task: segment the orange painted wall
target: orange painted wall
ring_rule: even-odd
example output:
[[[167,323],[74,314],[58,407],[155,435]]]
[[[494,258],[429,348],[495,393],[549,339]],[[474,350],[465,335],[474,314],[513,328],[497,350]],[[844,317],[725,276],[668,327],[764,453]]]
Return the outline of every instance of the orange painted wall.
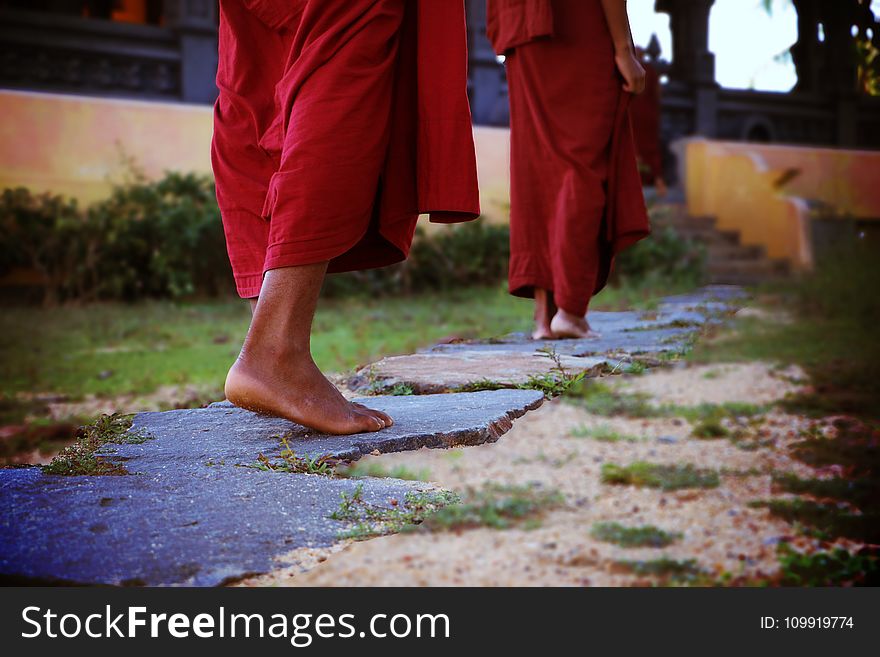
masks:
[[[158,103],[7,91],[0,92],[0,188],[24,186],[36,191],[50,191],[75,198],[85,203],[107,197],[114,183],[123,182],[132,170],[125,164],[128,159],[149,178],[159,177],[167,170],[210,173],[211,108],[206,106]]]

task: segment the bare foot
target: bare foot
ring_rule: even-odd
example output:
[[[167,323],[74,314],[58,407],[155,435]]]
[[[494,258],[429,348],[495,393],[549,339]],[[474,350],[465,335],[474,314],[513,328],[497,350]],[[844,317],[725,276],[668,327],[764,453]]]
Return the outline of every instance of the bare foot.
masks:
[[[351,434],[378,431],[393,424],[392,420],[387,414],[347,400],[323,375],[308,355],[300,358],[272,358],[271,362],[249,357],[243,353],[235,362],[227,375],[225,391],[228,400],[241,408],[285,418],[323,433],[336,434]]]
[[[551,321],[551,329],[553,334],[558,338],[562,339],[566,338],[581,339],[596,339],[602,336],[592,330],[586,318],[571,314],[561,309],[559,309]]]

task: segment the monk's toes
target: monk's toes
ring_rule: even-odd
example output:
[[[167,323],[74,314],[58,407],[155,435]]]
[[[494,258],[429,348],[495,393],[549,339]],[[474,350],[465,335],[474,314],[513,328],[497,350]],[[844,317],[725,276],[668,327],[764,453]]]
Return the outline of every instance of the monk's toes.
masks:
[[[382,421],[385,427],[391,427],[394,423],[393,419],[387,414],[381,411],[371,408],[359,403],[353,403],[353,405],[357,407],[360,412],[368,414],[378,418]]]

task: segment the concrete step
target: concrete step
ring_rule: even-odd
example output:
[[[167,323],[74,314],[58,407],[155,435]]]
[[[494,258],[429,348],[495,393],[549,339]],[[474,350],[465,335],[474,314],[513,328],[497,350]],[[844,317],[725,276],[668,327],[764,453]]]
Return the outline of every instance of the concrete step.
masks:
[[[763,246],[757,245],[751,245],[731,244],[727,242],[718,242],[720,243],[709,244],[707,248],[707,256],[709,262],[725,262],[730,260],[739,261],[752,261],[764,259],[766,256],[766,252]]]
[[[754,260],[742,260],[708,261],[707,266],[707,272],[712,283],[718,284],[741,285],[752,285],[773,280],[777,280],[786,277],[789,272],[788,264],[783,261],[764,259]]]

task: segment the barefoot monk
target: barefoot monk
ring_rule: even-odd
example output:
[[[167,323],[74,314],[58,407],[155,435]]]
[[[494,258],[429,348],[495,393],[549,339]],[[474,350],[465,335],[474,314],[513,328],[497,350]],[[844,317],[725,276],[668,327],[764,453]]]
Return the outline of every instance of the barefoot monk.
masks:
[[[220,60],[212,158],[228,250],[239,295],[251,301],[254,315],[240,354],[226,378],[227,399],[242,407],[284,417],[320,431],[339,434],[376,431],[393,423],[387,414],[348,402],[317,368],[310,354],[311,324],[325,273],[385,266],[406,259],[419,213],[429,213],[433,221],[449,223],[474,219],[479,213],[474,150],[466,88],[467,57],[463,2],[451,0],[220,0]]]
[[[643,89],[645,73],[636,57],[624,0],[488,0],[488,33],[495,51],[506,56],[511,116],[511,250],[509,288],[512,295],[535,298],[535,339],[591,337],[586,315],[590,298],[605,286],[616,252],[648,235],[648,225],[628,113],[629,98]]]

